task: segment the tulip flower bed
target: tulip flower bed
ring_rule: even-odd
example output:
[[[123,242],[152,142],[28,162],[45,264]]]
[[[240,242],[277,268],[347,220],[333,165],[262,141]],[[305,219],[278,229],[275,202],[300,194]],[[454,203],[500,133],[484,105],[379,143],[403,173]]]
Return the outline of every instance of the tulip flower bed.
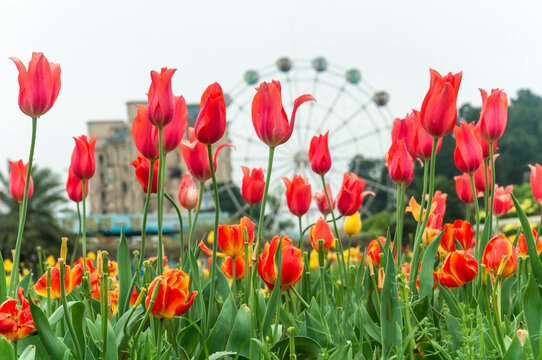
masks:
[[[116,262],[105,252],[76,259],[76,251],[86,255],[86,198],[95,169],[94,152],[96,138],[76,137],[66,188],[69,198],[82,207],[82,230],[80,239],[63,238],[57,261],[47,264],[40,254],[38,273],[19,274],[19,259],[28,202],[32,195],[32,164],[38,119],[53,106],[60,90],[60,66],[49,62],[42,53],[34,53],[27,67],[18,59],[13,59],[19,71],[19,107],[33,122],[29,162],[11,162],[10,193],[20,204],[20,219],[11,270],[0,264],[0,359],[374,359],[536,359],[542,357],[540,338],[542,319],[542,241],[531,225],[512,193],[512,186],[505,188],[495,185],[497,141],[506,129],[508,101],[503,90],[482,91],[483,106],[478,123],[457,123],[457,99],[462,73],[443,76],[431,69],[430,87],[419,110],[394,121],[391,146],[385,157],[390,178],[397,184],[397,226],[363,247],[352,247],[352,237],[361,231],[360,208],[367,193],[364,180],[347,173],[335,199],[325,177],[332,165],[327,141],[334,132],[314,135],[307,155],[313,170],[322,180],[316,185],[299,175],[283,179],[288,208],[299,221],[300,236],[294,240],[280,234],[264,234],[263,222],[275,148],[288,141],[294,129],[296,111],[303,103],[316,100],[309,94],[296,98],[290,121],[282,106],[280,82],[261,83],[253,97],[252,112],[254,132],[270,149],[267,169],[243,169],[242,196],[251,208],[250,216],[234,220],[234,224],[219,224],[219,199],[216,181],[217,153],[230,142],[213,147],[223,136],[226,128],[226,107],[220,84],[211,84],[202,95],[200,114],[185,140],[187,113],[185,100],[172,94],[173,69],[152,70],[147,106],[139,106],[132,133],[139,154],[132,164],[146,198],[140,250],[130,254],[125,236],[120,237]],[[170,151],[180,151],[189,173],[182,177],[177,201],[189,213],[188,231],[179,235],[180,264],[168,268],[168,257],[178,258],[179,254],[164,254],[162,229],[164,201],[170,201],[181,215],[176,201],[165,190],[165,158]],[[455,132],[456,145],[454,160],[461,175],[456,178],[457,196],[467,205],[466,218],[443,224],[447,195],[434,188],[435,162],[443,137]],[[212,181],[216,206],[213,247],[194,237],[205,181]],[[158,221],[158,243],[156,254],[145,254],[146,219],[152,192],[156,194]],[[522,227],[511,239],[499,233],[498,218],[515,206]],[[424,168],[423,191],[405,207],[405,189],[412,181],[416,163]],[[531,166],[531,183],[534,199],[542,205],[542,167]],[[313,200],[312,187],[324,189],[313,197],[322,215],[314,224],[301,224]],[[414,234],[403,234],[403,220],[407,211],[418,221]],[[252,207],[262,203],[258,219],[252,217]],[[480,211],[487,212],[485,223],[480,223]],[[200,265],[209,259],[209,268]]]

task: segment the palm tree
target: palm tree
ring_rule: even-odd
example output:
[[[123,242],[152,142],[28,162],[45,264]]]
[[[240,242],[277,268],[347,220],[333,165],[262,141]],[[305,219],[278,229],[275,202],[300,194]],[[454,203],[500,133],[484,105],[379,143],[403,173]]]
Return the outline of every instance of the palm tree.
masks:
[[[57,174],[53,173],[51,169],[34,167],[32,173],[34,192],[28,204],[27,215],[21,247],[21,263],[25,262],[28,268],[37,263],[37,247],[41,246],[45,254],[57,257],[60,250],[61,236],[67,235],[60,227],[55,217],[56,213],[66,211],[65,205],[68,201],[65,195],[64,185]],[[0,182],[4,190],[0,194],[2,209],[0,216],[0,250],[4,259],[11,258],[11,249],[14,249],[17,235],[19,212],[19,203],[10,196],[9,189],[9,176],[0,173]]]

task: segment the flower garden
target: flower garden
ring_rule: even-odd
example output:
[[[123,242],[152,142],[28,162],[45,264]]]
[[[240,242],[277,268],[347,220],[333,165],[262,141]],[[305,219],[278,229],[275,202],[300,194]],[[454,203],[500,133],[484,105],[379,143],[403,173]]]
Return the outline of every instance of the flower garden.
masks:
[[[61,67],[35,52],[27,65],[13,57],[18,73],[20,110],[32,121],[31,145],[27,160],[10,161],[9,192],[19,204],[18,230],[11,259],[0,260],[0,359],[522,359],[541,359],[542,301],[542,272],[540,224],[531,224],[510,187],[495,184],[497,144],[507,127],[508,96],[503,90],[481,91],[483,105],[477,123],[457,122],[457,98],[463,73],[442,75],[431,69],[429,87],[420,108],[393,122],[390,147],[385,158],[390,179],[397,185],[396,223],[365,247],[352,245],[352,238],[362,230],[360,208],[371,191],[365,191],[365,180],[347,172],[335,199],[325,176],[333,166],[327,140],[334,132],[313,135],[307,157],[322,182],[313,184],[299,175],[283,179],[285,196],[292,218],[300,222],[298,238],[264,232],[264,218],[275,149],[288,141],[295,130],[295,113],[316,98],[309,94],[298,94],[290,118],[283,108],[280,82],[262,82],[254,93],[251,110],[253,131],[268,148],[268,167],[260,170],[243,167],[242,196],[251,213],[228,224],[219,224],[220,210],[216,177],[217,155],[224,147],[235,147],[235,141],[216,145],[226,132],[226,104],[220,84],[211,84],[201,96],[200,111],[194,127],[187,129],[187,106],[183,97],[172,94],[173,69],[152,70],[148,97],[148,106],[139,105],[131,133],[138,153],[131,165],[146,197],[140,249],[130,253],[126,237],[120,236],[115,260],[105,251],[87,252],[86,210],[89,181],[95,173],[95,137],[77,136],[71,157],[66,195],[82,209],[80,237],[64,238],[56,257],[47,259],[39,252],[37,272],[21,269],[20,257],[28,205],[33,195],[32,171],[38,124],[55,103],[61,89]],[[444,224],[447,195],[435,188],[436,161],[444,136],[455,137],[454,161],[460,176],[455,177],[456,196],[466,205],[466,217]],[[188,231],[181,231],[177,254],[165,253],[162,227],[166,200],[175,206],[182,226],[181,207],[189,216]],[[215,206],[214,241],[195,237],[205,182],[213,185]],[[166,158],[171,151],[180,151],[188,172],[182,176],[177,200],[165,192]],[[146,222],[150,201],[157,200],[158,240],[155,253],[146,253]],[[523,164],[529,166],[533,199],[542,206],[542,167],[538,164]],[[520,227],[514,235],[508,237],[499,231],[498,219],[515,208]],[[407,200],[405,189],[413,182],[415,166],[423,169],[423,191]],[[314,202],[322,215],[313,223],[303,228],[301,220]],[[405,215],[416,220],[415,232],[403,232]],[[253,216],[253,206],[260,206],[259,216]],[[174,266],[168,259],[180,259]]]

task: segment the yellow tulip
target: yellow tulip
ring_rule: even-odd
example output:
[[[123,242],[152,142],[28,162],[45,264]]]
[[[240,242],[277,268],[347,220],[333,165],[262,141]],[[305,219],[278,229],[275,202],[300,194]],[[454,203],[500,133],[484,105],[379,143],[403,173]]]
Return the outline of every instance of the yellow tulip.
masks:
[[[54,267],[56,262],[54,257],[51,254],[46,260],[46,264],[50,267]]]
[[[314,250],[312,250],[310,256],[310,269],[313,270],[317,269],[319,267],[319,263],[318,252],[317,252]]]
[[[214,238],[214,231],[210,231],[208,235],[207,240],[208,244],[213,244]]]
[[[4,268],[6,273],[11,273],[13,265],[11,260],[7,259],[5,260],[4,261]]]
[[[356,212],[355,214],[346,217],[343,226],[344,231],[348,234],[350,235],[354,235],[358,234],[361,230],[362,228],[362,224],[360,214]]]

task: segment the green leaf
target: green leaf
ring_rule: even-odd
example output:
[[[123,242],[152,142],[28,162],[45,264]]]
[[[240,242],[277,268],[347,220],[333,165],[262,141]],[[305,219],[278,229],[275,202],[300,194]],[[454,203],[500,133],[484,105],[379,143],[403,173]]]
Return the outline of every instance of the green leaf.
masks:
[[[109,322],[106,317],[105,321],[107,321],[107,343],[106,356],[107,360],[116,360],[118,359],[118,355],[116,339],[116,335],[110,322]]]
[[[521,343],[517,335],[515,335],[512,342],[508,348],[503,358],[503,360],[512,360],[521,359],[523,351]]]
[[[532,350],[535,359],[539,359],[539,337],[541,328],[542,314],[542,298],[535,280],[531,277],[525,290],[523,304],[529,337]]]
[[[2,303],[6,300],[7,286],[6,279],[6,275],[4,265],[4,261],[2,256],[0,252],[0,303]]]
[[[279,245],[276,251],[275,256],[275,262],[277,270],[277,277],[275,285],[270,297],[263,319],[262,323],[261,332],[262,337],[264,337],[268,334],[271,324],[274,315],[277,307],[277,303],[280,298],[281,289],[280,284],[281,277],[282,249],[282,240],[280,240]]]
[[[123,228],[122,227],[120,240],[117,251],[118,272],[119,290],[118,307],[118,311],[119,317],[123,315],[126,310],[125,306],[127,303],[126,299],[131,296],[131,289],[129,289],[132,277],[131,264],[129,250]]]
[[[398,352],[401,348],[402,336],[400,329],[402,328],[402,319],[400,306],[398,296],[398,291],[396,282],[395,265],[391,251],[388,247],[386,256],[387,260],[386,262],[385,277],[382,293],[382,298],[380,315],[381,323],[381,335],[383,347],[383,358],[386,359],[388,355],[394,350]]]
[[[296,336],[294,338],[296,357],[296,359],[300,360],[305,359],[317,359],[321,351],[321,345],[313,339],[308,337]],[[290,359],[289,348],[290,338],[285,338],[275,344],[271,349],[272,353],[279,355],[279,359]]]
[[[51,327],[53,327],[62,319],[64,319],[64,310],[62,306],[60,306],[50,315],[48,320]],[[69,301],[71,302],[67,302],[67,305],[68,309],[72,307],[78,301]]]
[[[208,359],[211,360],[218,360],[224,358],[226,358],[231,359],[229,358],[234,357],[239,354],[237,353],[239,352],[229,351],[219,351],[221,352],[217,352],[210,355]],[[239,355],[240,356],[235,359],[249,359],[242,355]]]
[[[67,348],[66,345],[55,336],[45,315],[41,309],[35,304],[31,298],[28,298],[31,314],[39,337],[52,359],[59,359],[64,357],[64,354]]]
[[[15,358],[12,345],[2,336],[1,338],[0,336],[0,359],[13,360],[15,360]]]
[[[452,294],[451,290],[437,282],[438,290],[439,288],[439,293],[443,298],[447,304],[449,308],[452,315],[458,319],[463,319],[463,313],[459,305],[459,303],[457,299],[453,293]]]
[[[429,245],[426,250],[423,257],[421,264],[421,270],[419,274],[420,280],[420,290],[419,295],[421,299],[426,296],[430,299],[434,291],[434,279],[433,272],[435,257],[439,246],[444,233],[443,230]]]
[[[101,347],[103,342],[101,338],[101,334],[99,328],[93,323],[91,319],[87,318],[85,318],[86,324],[89,331],[91,337],[95,345]]]
[[[235,305],[231,295],[226,300],[220,312],[216,322],[209,335],[207,339],[207,343],[208,347],[210,353],[214,353],[218,351],[224,350],[224,347],[228,339],[228,335],[234,324],[234,319],[236,318],[237,310],[235,309]]]
[[[76,303],[71,307],[72,323],[74,328],[75,336],[77,336],[78,341],[83,348],[86,343],[83,321],[85,314],[85,304],[81,301]]]
[[[202,287],[200,275],[199,271],[199,267],[193,253],[190,253],[189,260],[190,280],[190,286],[193,290],[198,291],[198,294],[202,294]],[[195,301],[196,305],[195,309],[191,313],[191,314],[195,313],[199,316],[201,316],[202,324],[206,324],[206,311],[203,296],[196,296]],[[200,318],[193,318],[192,316],[192,320],[196,321]]]
[[[532,271],[534,275],[539,286],[542,286],[542,263],[539,257],[536,249],[536,245],[533,237],[531,229],[530,224],[526,215],[519,203],[513,194],[511,194],[512,199],[514,203],[517,213],[523,229],[527,246],[527,252],[531,263]]]
[[[19,357],[19,360],[33,360],[35,359],[36,351],[36,346],[32,345],[28,345],[24,350]]]
[[[240,350],[245,341],[250,338],[251,322],[251,311],[244,303],[240,308],[238,312],[226,346],[226,350],[233,351],[238,351],[245,356],[249,356],[249,346],[244,346],[241,351]]]

